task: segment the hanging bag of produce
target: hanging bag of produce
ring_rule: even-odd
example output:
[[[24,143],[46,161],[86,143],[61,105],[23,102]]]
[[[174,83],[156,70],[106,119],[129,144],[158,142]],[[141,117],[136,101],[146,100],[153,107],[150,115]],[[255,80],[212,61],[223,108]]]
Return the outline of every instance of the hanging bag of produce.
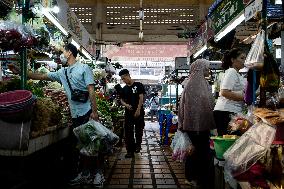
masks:
[[[110,130],[105,127],[100,123],[96,121],[92,120],[89,121],[89,122],[73,129],[73,131],[78,140],[78,144],[77,146],[81,153],[88,156],[95,156],[99,153],[107,153],[111,151],[112,146],[116,144],[119,140],[119,137]]]
[[[265,43],[264,52],[264,62],[263,69],[261,73],[260,80],[260,87],[266,91],[267,92],[277,92],[280,84],[280,75],[279,68],[276,61],[273,56],[269,50],[269,48],[267,42]]]
[[[175,161],[184,162],[187,156],[187,155],[191,154],[193,150],[193,146],[191,141],[187,134],[188,133],[183,132],[179,130],[178,130],[175,135],[171,145],[171,147],[173,151],[172,155],[172,159]]]
[[[245,66],[248,68],[255,69],[260,69],[263,65],[264,56],[263,58],[264,47],[264,37],[265,33],[264,30],[261,30],[257,35],[253,44],[246,58],[245,62]]]

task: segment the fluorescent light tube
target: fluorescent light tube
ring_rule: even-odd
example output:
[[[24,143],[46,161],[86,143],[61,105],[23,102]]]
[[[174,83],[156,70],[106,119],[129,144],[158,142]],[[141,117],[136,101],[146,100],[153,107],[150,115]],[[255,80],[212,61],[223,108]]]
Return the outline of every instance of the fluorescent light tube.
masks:
[[[80,49],[80,46],[76,41],[72,39],[71,41],[71,45],[72,44],[78,49]]]
[[[245,20],[245,17],[243,12],[239,17],[238,17],[222,31],[217,34],[215,38],[215,41],[218,41],[224,37],[224,36],[235,28]]]
[[[92,57],[91,56],[86,50],[82,49],[82,52],[86,57],[87,58],[90,60],[92,60]]]
[[[193,58],[196,58],[207,49],[207,45],[205,45],[193,55]]]
[[[51,10],[55,13],[56,13],[56,14],[60,12],[60,8],[58,6],[54,6]]]
[[[67,30],[64,29],[64,28],[57,20],[48,10],[49,9],[44,8],[42,9],[43,15],[44,15],[60,30],[63,34],[67,36],[68,34]]]

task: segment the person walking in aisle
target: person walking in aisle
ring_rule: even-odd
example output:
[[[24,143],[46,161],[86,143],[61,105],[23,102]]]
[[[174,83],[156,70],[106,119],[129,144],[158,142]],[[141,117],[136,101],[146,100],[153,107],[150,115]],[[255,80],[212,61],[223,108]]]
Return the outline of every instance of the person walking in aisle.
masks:
[[[93,72],[87,64],[83,64],[76,60],[78,50],[73,44],[68,44],[64,46],[63,52],[60,57],[62,64],[62,68],[55,72],[50,72],[46,74],[28,72],[28,79],[43,80],[56,81],[62,84],[68,98],[72,119],[72,128],[68,139],[66,151],[68,151],[67,158],[64,162],[66,165],[65,169],[72,169],[67,172],[70,174],[75,174],[78,170],[78,160],[82,170],[75,179],[71,180],[69,184],[73,185],[84,184],[92,184],[101,185],[101,183],[104,179],[101,173],[103,160],[99,157],[90,157],[82,155],[79,156],[79,152],[76,148],[77,140],[73,132],[73,129],[83,124],[87,123],[90,119],[99,120],[97,109],[95,89],[94,88],[94,79]],[[9,68],[15,73],[19,73],[19,68],[9,64]],[[80,93],[81,99],[77,99],[73,98],[74,94],[73,93],[75,89]],[[94,161],[97,165],[92,165]]]
[[[228,125],[231,119],[231,115],[242,112],[244,104],[244,97],[245,79],[240,75],[239,70],[243,68],[246,57],[246,55],[243,50],[238,48],[234,48],[224,54],[222,66],[225,71],[225,73],[221,81],[219,97],[218,98],[214,110],[214,115],[215,121],[219,135],[222,136],[227,133]]]
[[[121,102],[124,107],[125,105],[125,140],[127,153],[124,158],[130,158],[134,157],[134,152],[139,153],[141,149],[141,147],[144,125],[145,127],[144,116],[145,114],[143,105],[145,90],[143,84],[139,82],[135,82],[131,77],[127,69],[124,69],[119,72],[119,75],[124,83],[127,84],[123,88],[121,98]],[[134,129],[135,131],[135,140],[134,137]]]
[[[179,104],[178,117],[178,128],[182,131],[187,133],[194,147],[193,153],[186,158],[185,169],[186,183],[194,187],[200,186],[203,189],[209,188],[210,178],[209,174],[210,158],[210,149],[209,142],[210,130],[215,129],[215,124],[213,114],[213,109],[214,105],[213,96],[208,81],[204,78],[209,76],[209,67],[210,61],[203,59],[199,59],[190,65],[190,73],[187,81],[186,81],[184,89],[182,93],[181,100]]]
[[[154,122],[154,117],[155,115],[156,119],[158,119],[158,115],[159,103],[158,93],[156,92],[155,92],[150,100],[150,108],[151,118],[151,122]]]

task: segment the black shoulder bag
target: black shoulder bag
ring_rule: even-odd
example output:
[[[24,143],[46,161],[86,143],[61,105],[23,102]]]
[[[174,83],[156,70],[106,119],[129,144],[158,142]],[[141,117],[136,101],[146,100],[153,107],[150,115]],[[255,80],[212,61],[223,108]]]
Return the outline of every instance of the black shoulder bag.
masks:
[[[89,97],[89,93],[88,91],[84,91],[77,89],[72,89],[71,87],[71,83],[70,85],[69,79],[67,75],[67,69],[65,69],[65,74],[67,81],[69,87],[71,92],[71,100],[78,102],[82,102],[83,103],[87,102],[87,101]]]

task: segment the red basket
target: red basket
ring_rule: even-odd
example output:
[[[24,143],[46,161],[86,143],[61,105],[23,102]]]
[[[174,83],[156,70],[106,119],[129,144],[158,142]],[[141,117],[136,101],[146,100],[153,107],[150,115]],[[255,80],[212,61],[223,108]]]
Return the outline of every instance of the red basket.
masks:
[[[31,98],[32,98],[32,93],[30,91],[26,90],[14,90],[16,91],[11,91],[3,93],[0,94],[0,106],[6,105],[17,104],[26,101]]]

